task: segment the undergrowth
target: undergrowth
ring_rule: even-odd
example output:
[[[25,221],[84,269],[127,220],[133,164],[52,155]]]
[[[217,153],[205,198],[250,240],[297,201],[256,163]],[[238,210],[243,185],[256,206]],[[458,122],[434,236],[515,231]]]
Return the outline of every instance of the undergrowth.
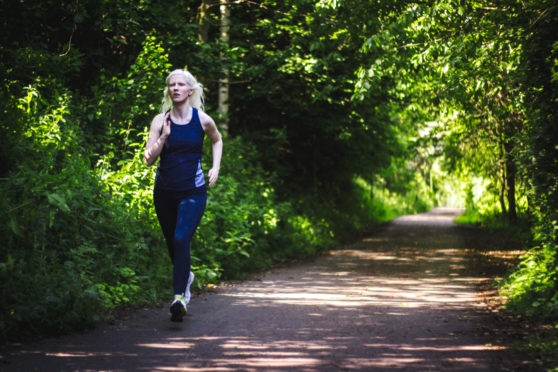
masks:
[[[516,341],[514,347],[518,350],[529,354],[533,359],[538,360],[552,371],[558,371],[558,267],[556,253],[557,248],[556,240],[557,222],[544,218],[535,221],[524,214],[519,216],[518,220],[514,223],[510,223],[507,217],[495,212],[483,214],[474,208],[469,208],[455,221],[459,223],[479,225],[498,234],[503,234],[516,237],[525,242],[525,253],[520,259],[519,265],[509,272],[503,279],[498,282],[499,293],[503,301],[504,311],[519,316],[526,316],[525,321],[532,322],[534,331],[528,335]]]

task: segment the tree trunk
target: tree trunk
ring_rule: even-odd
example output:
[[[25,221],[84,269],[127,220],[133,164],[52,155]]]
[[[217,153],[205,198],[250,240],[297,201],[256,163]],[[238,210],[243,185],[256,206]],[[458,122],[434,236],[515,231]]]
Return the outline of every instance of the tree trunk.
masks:
[[[223,70],[223,78],[219,80],[218,101],[218,109],[221,115],[220,126],[223,133],[228,133],[229,127],[229,121],[228,117],[229,107],[229,70],[227,66]],[[230,9],[227,0],[220,0],[220,39],[227,47],[229,43],[230,33],[229,35],[230,27]]]
[[[506,154],[505,155],[506,178],[507,188],[508,211],[508,215],[510,222],[516,222],[517,220],[516,204],[515,193],[515,179],[517,171],[513,155],[512,156],[513,144],[510,140],[505,145]]]
[[[500,190],[499,196],[499,200],[502,212],[502,215],[506,215],[507,213],[506,207],[504,199],[505,199],[506,183],[505,171],[505,167],[502,167],[501,187]]]
[[[500,178],[501,185],[499,195],[499,201],[501,206],[502,214],[503,216],[507,214],[506,205],[505,206],[506,185],[506,170],[505,159],[504,161],[500,161],[501,173],[501,180]],[[504,158],[504,156],[503,151],[504,153],[503,145],[501,145],[500,148],[500,159]]]
[[[209,19],[209,0],[202,0],[199,8],[198,19],[199,28],[198,35],[199,40],[204,43],[208,41],[209,29],[210,24]]]

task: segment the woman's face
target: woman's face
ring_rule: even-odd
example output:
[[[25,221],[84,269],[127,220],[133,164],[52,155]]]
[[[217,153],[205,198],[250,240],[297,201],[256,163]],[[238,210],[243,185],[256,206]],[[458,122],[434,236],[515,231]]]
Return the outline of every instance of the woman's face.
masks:
[[[169,95],[175,104],[185,102],[189,97],[192,94],[193,90],[190,86],[186,81],[186,77],[180,74],[175,75],[171,76],[168,82]]]

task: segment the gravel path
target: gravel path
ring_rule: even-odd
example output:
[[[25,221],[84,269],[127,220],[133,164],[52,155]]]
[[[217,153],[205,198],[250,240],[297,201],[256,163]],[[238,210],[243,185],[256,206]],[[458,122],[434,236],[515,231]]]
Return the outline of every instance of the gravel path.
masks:
[[[380,227],[377,232],[353,244],[340,247],[312,261],[274,270],[258,278],[232,285],[223,285],[214,292],[194,297],[184,323],[170,323],[167,308],[139,310],[128,318],[81,335],[73,335],[18,346],[3,354],[0,369],[8,371],[176,371],[187,370],[206,371],[255,370],[278,371],[294,370],[299,371],[389,370],[404,371],[487,371],[510,370],[501,366],[510,352],[490,345],[490,335],[483,334],[481,326],[489,320],[476,293],[476,285],[483,279],[471,266],[472,261],[462,238],[463,231],[451,222],[460,211],[454,209],[438,208],[429,213],[403,217]]]

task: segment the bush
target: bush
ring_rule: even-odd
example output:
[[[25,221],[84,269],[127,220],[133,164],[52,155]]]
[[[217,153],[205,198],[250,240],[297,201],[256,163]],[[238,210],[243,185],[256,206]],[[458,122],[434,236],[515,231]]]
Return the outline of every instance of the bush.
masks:
[[[501,294],[507,298],[506,304],[507,308],[515,312],[522,312],[534,314],[542,318],[558,318],[558,261],[556,253],[558,249],[558,222],[549,218],[540,218],[534,225],[533,229],[534,235],[534,245],[522,259],[519,266],[502,283]],[[539,212],[541,216],[545,214]]]
[[[2,310],[1,338],[13,337],[20,333],[53,333],[86,327],[102,316],[102,312],[122,304],[151,302],[156,297],[155,286],[146,287],[142,284],[154,274],[145,270],[149,263],[160,261],[152,248],[157,239],[144,218],[147,212],[138,205],[130,209],[134,189],[126,193],[118,193],[92,170],[87,149],[80,141],[80,129],[68,111],[69,94],[64,93],[53,97],[53,102],[47,102],[36,89],[29,88],[27,95],[20,101],[22,137],[17,147],[26,155],[0,186],[3,195],[2,208],[7,211],[0,219],[5,246],[0,257],[0,273],[2,297]],[[34,311],[28,311],[29,301],[33,302]]]

